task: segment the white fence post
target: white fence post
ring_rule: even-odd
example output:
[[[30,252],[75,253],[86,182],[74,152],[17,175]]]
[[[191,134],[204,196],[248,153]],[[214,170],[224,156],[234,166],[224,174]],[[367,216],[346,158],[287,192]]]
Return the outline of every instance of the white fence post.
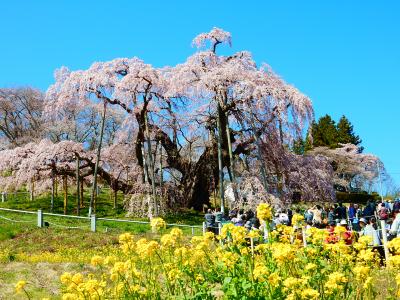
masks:
[[[264,223],[264,241],[267,242],[269,241],[269,234],[266,223]]]
[[[37,215],[37,226],[40,228],[44,227],[43,226],[43,214],[42,210],[38,210]]]
[[[90,217],[91,225],[91,230],[92,232],[96,232],[96,217],[95,215],[91,215]]]
[[[218,235],[221,235],[222,227],[222,225],[219,221],[218,226]]]
[[[203,222],[203,236],[206,232],[206,224],[207,223]]]
[[[191,231],[193,237],[194,235],[194,228],[195,227],[191,226]]]
[[[2,192],[1,198],[3,203],[4,202],[6,201],[6,192]]]
[[[307,247],[306,232],[304,227],[302,227],[302,232],[303,246],[306,247]]]
[[[387,262],[389,257],[389,253],[387,245],[387,237],[386,226],[386,222],[385,220],[381,220],[381,225],[382,235],[384,251],[385,257],[385,261]]]

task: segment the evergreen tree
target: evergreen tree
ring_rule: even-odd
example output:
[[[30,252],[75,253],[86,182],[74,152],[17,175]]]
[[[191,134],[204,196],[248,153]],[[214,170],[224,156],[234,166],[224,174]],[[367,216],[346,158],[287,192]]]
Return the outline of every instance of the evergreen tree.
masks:
[[[313,148],[312,133],[312,127],[310,127],[307,132],[307,134],[304,144],[304,153],[305,153]]]
[[[305,141],[300,137],[294,141],[293,144],[292,151],[296,154],[301,155],[305,153]]]
[[[334,120],[327,114],[319,119],[317,123],[314,122],[312,125],[313,147],[323,146],[327,146],[331,148],[335,148],[338,147],[338,131]]]
[[[361,141],[360,137],[354,133],[353,126],[347,118],[343,115],[336,125],[335,121],[327,114],[317,121],[312,123],[305,139],[299,138],[295,140],[292,146],[292,151],[297,154],[303,154],[315,147],[323,146],[331,148],[335,148],[340,147],[339,144],[345,144],[350,143],[359,147],[361,153],[364,148],[360,147]],[[309,137],[311,132],[312,139]]]
[[[304,139],[301,137],[297,138],[293,143],[292,150],[295,154],[302,155],[313,148],[312,141],[311,137],[310,136],[312,128],[311,125],[307,132],[306,138]]]
[[[353,126],[347,118],[343,115],[340,119],[337,125],[338,139],[338,143],[350,143],[358,146],[362,142],[359,136],[354,134],[353,130]]]

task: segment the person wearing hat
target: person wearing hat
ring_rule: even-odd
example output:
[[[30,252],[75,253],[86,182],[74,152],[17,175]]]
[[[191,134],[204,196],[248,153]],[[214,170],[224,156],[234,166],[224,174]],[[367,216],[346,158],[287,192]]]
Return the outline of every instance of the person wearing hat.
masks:
[[[360,228],[361,226],[360,236],[367,236],[371,237],[372,242],[369,245],[369,246],[378,247],[381,245],[381,241],[380,240],[378,231],[374,229],[373,225],[369,223],[368,222],[365,218],[360,218],[359,222]]]
[[[360,235],[361,236],[369,236],[371,239],[371,243],[370,241],[369,246],[372,246],[373,251],[375,251],[379,253],[380,259],[380,264],[383,265],[385,256],[384,251],[381,240],[379,236],[379,230],[374,228],[372,223],[367,221],[365,218],[360,218],[359,223],[361,228]]]

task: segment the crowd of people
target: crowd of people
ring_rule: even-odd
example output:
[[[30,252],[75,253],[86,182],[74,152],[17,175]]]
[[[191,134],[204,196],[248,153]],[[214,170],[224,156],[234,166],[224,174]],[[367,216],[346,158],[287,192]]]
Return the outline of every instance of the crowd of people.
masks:
[[[213,232],[217,234],[219,226],[225,223],[232,223],[236,226],[243,226],[249,230],[253,228],[259,228],[261,224],[256,216],[256,213],[251,210],[246,211],[243,209],[235,208],[229,211],[228,215],[224,215],[218,207],[215,211],[208,209],[205,215],[205,223],[207,231]]]
[[[346,206],[341,203],[327,206],[315,205],[307,209],[293,208],[289,208],[284,211],[277,211],[273,217],[271,225],[273,229],[280,224],[292,226],[292,219],[294,214],[298,214],[303,215],[306,229],[313,227],[327,230],[329,234],[326,242],[333,243],[338,242],[333,233],[337,226],[344,227],[342,238],[348,246],[353,243],[358,236],[367,236],[371,237],[371,247],[375,247],[382,254],[382,243],[383,239],[380,220],[385,220],[385,226],[387,234],[387,239],[390,240],[395,237],[400,237],[400,199],[393,201],[381,201],[383,202],[368,201],[364,206],[352,203]],[[210,208],[205,215],[205,224],[208,231],[218,233],[218,228],[223,224],[228,222],[232,223],[236,226],[243,226],[248,229],[256,228],[260,228],[261,225],[254,211],[235,208],[229,211],[228,215],[224,215],[219,209],[213,212]]]

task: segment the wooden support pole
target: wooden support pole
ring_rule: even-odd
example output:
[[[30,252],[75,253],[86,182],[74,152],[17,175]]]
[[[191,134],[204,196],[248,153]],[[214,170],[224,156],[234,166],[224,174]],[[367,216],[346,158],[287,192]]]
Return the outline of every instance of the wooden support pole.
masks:
[[[383,244],[384,250],[385,260],[387,263],[389,256],[389,252],[387,244],[388,243],[387,239],[386,222],[385,220],[381,220],[381,226],[382,234]]]
[[[63,193],[64,199],[64,214],[67,214],[68,198],[68,188],[67,179],[67,175],[63,175],[63,189],[64,195]]]
[[[79,159],[80,158],[76,157],[76,203],[77,215],[81,214],[80,213],[80,187],[79,170],[79,166],[80,164]]]
[[[53,212],[54,208],[54,203],[56,188],[55,175],[53,170],[52,172],[52,180],[51,197],[51,212]]]
[[[84,181],[82,177],[80,180],[80,206],[81,208],[84,207]]]

